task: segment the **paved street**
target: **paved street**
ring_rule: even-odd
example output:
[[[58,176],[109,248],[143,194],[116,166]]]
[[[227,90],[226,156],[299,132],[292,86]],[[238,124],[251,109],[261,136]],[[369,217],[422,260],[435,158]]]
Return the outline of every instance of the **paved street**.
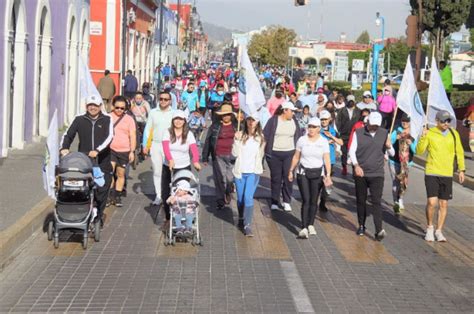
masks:
[[[201,174],[202,196],[201,224],[204,246],[196,247],[180,242],[174,247],[165,247],[159,227],[164,219],[150,203],[152,190],[150,164],[146,161],[132,176],[124,208],[109,208],[101,242],[90,242],[87,250],[81,249],[80,236],[63,231],[59,249],[54,249],[44,233],[38,232],[25,243],[20,254],[0,274],[0,312],[140,312],[225,313],[252,312],[281,313],[306,312],[469,312],[473,310],[474,252],[472,192],[455,185],[455,199],[449,213],[445,234],[449,242],[428,244],[423,240],[424,218],[423,200],[425,196],[422,173],[417,168],[411,172],[411,189],[407,196],[408,208],[402,218],[395,217],[387,207],[384,212],[385,227],[389,236],[381,243],[373,241],[373,225],[370,216],[368,223],[369,236],[360,238],[355,235],[356,221],[353,185],[348,178],[337,178],[329,213],[318,213],[316,228],[318,235],[308,240],[295,239],[299,224],[298,195],[293,204],[293,213],[270,212],[268,207],[269,187],[268,173],[263,177],[257,196],[254,238],[245,238],[237,228],[237,210],[216,211],[213,206],[213,192],[209,166]],[[390,200],[389,187],[386,183],[384,200]]]

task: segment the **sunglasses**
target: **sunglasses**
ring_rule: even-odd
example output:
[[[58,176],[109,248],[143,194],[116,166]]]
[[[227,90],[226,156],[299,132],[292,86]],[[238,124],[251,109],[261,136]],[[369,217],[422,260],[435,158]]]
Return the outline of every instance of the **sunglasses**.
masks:
[[[114,107],[115,110],[120,110],[124,111],[125,109],[125,107]]]
[[[448,119],[440,121],[440,123],[444,124],[447,123],[451,123],[452,119],[448,118]]]
[[[318,128],[321,126],[308,125],[308,128]]]
[[[159,101],[168,101],[171,99],[169,98],[161,98],[160,96]]]

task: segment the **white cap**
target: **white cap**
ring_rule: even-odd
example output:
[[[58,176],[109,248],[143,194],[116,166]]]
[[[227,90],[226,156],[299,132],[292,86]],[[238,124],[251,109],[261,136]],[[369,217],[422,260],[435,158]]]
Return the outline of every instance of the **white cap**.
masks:
[[[319,114],[319,118],[322,119],[330,119],[331,117],[331,116],[330,112],[326,110],[322,110]]]
[[[189,191],[191,187],[189,182],[185,180],[180,180],[176,185],[177,189],[180,189],[184,191]]]
[[[378,112],[371,112],[368,117],[368,121],[369,125],[374,125],[381,126],[382,122],[382,115]]]
[[[86,105],[95,104],[93,105],[100,106],[102,102],[102,99],[95,95],[91,95],[87,97],[86,101]]]
[[[355,103],[355,96],[353,95],[348,95],[347,97],[347,101],[354,101]]]
[[[260,120],[259,116],[255,113],[252,114],[248,115],[247,114],[246,118],[251,118],[256,121],[259,122]]]
[[[230,92],[236,92],[237,90],[237,89],[235,86],[230,88]]]
[[[173,111],[172,120],[176,118],[178,118],[185,119],[186,121],[187,116],[185,112],[181,110],[175,110],[174,113]]]
[[[308,124],[309,125],[317,126],[321,126],[321,122],[319,118],[315,117],[311,118],[310,117]]]
[[[289,102],[284,102],[282,105],[282,109],[289,109],[295,111],[297,109],[294,105],[293,103],[288,101]]]
[[[363,96],[364,97],[372,97],[372,95],[370,91],[364,91]]]

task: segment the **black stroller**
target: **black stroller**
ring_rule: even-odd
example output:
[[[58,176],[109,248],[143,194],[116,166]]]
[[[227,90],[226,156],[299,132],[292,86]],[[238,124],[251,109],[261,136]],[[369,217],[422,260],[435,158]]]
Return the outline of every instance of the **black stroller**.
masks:
[[[54,212],[54,220],[49,221],[48,228],[48,240],[54,240],[54,247],[59,248],[59,232],[63,229],[77,229],[83,231],[83,236],[82,245],[85,250],[87,248],[89,227],[94,230],[94,238],[97,243],[100,239],[100,219],[94,219],[97,214],[94,204],[94,186],[93,165],[89,157],[82,153],[78,152],[72,152],[60,159],[59,165],[56,169],[56,202]]]

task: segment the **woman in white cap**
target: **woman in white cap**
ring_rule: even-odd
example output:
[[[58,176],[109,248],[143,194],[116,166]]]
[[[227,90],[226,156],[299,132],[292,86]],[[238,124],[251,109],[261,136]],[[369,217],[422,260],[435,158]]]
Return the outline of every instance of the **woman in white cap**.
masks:
[[[249,237],[253,236],[251,226],[254,208],[254,203],[253,199],[259,182],[259,175],[263,173],[263,162],[265,143],[260,123],[258,117],[254,116],[248,116],[245,120],[243,131],[236,132],[232,152],[236,159],[235,164],[233,169],[234,179],[237,195],[237,202],[239,217],[239,227],[243,228],[244,234]]]
[[[177,109],[173,114],[172,119],[171,126],[164,134],[162,142],[163,150],[165,157],[162,173],[162,196],[164,200],[167,200],[170,195],[170,185],[173,172],[184,169],[191,170],[191,162],[195,169],[199,171],[201,167],[199,163],[199,153],[195,138],[192,132],[191,133],[186,121],[186,112]],[[169,204],[164,203],[164,208],[166,216],[166,222],[168,222],[170,218]],[[192,161],[190,157],[190,152],[192,156]]]
[[[282,195],[283,201],[283,207],[285,211],[291,211],[292,183],[288,179],[288,172],[290,168],[292,159],[294,154],[297,141],[301,135],[301,131],[299,124],[294,115],[296,108],[291,102],[285,102],[275,111],[275,115],[268,121],[263,131],[266,141],[265,156],[270,169],[272,202],[271,209],[276,210],[280,208],[280,195]]]
[[[330,150],[328,140],[321,136],[320,132],[321,124],[320,118],[310,118],[307,134],[299,139],[296,144],[296,148],[288,174],[288,179],[291,183],[294,179],[294,170],[297,169],[297,181],[302,199],[301,214],[302,228],[298,236],[303,239],[307,239],[309,235],[317,235],[316,231],[314,227],[314,222],[317,210],[317,204],[320,190],[323,183],[323,166],[327,182],[331,183],[330,175],[331,171]]]

